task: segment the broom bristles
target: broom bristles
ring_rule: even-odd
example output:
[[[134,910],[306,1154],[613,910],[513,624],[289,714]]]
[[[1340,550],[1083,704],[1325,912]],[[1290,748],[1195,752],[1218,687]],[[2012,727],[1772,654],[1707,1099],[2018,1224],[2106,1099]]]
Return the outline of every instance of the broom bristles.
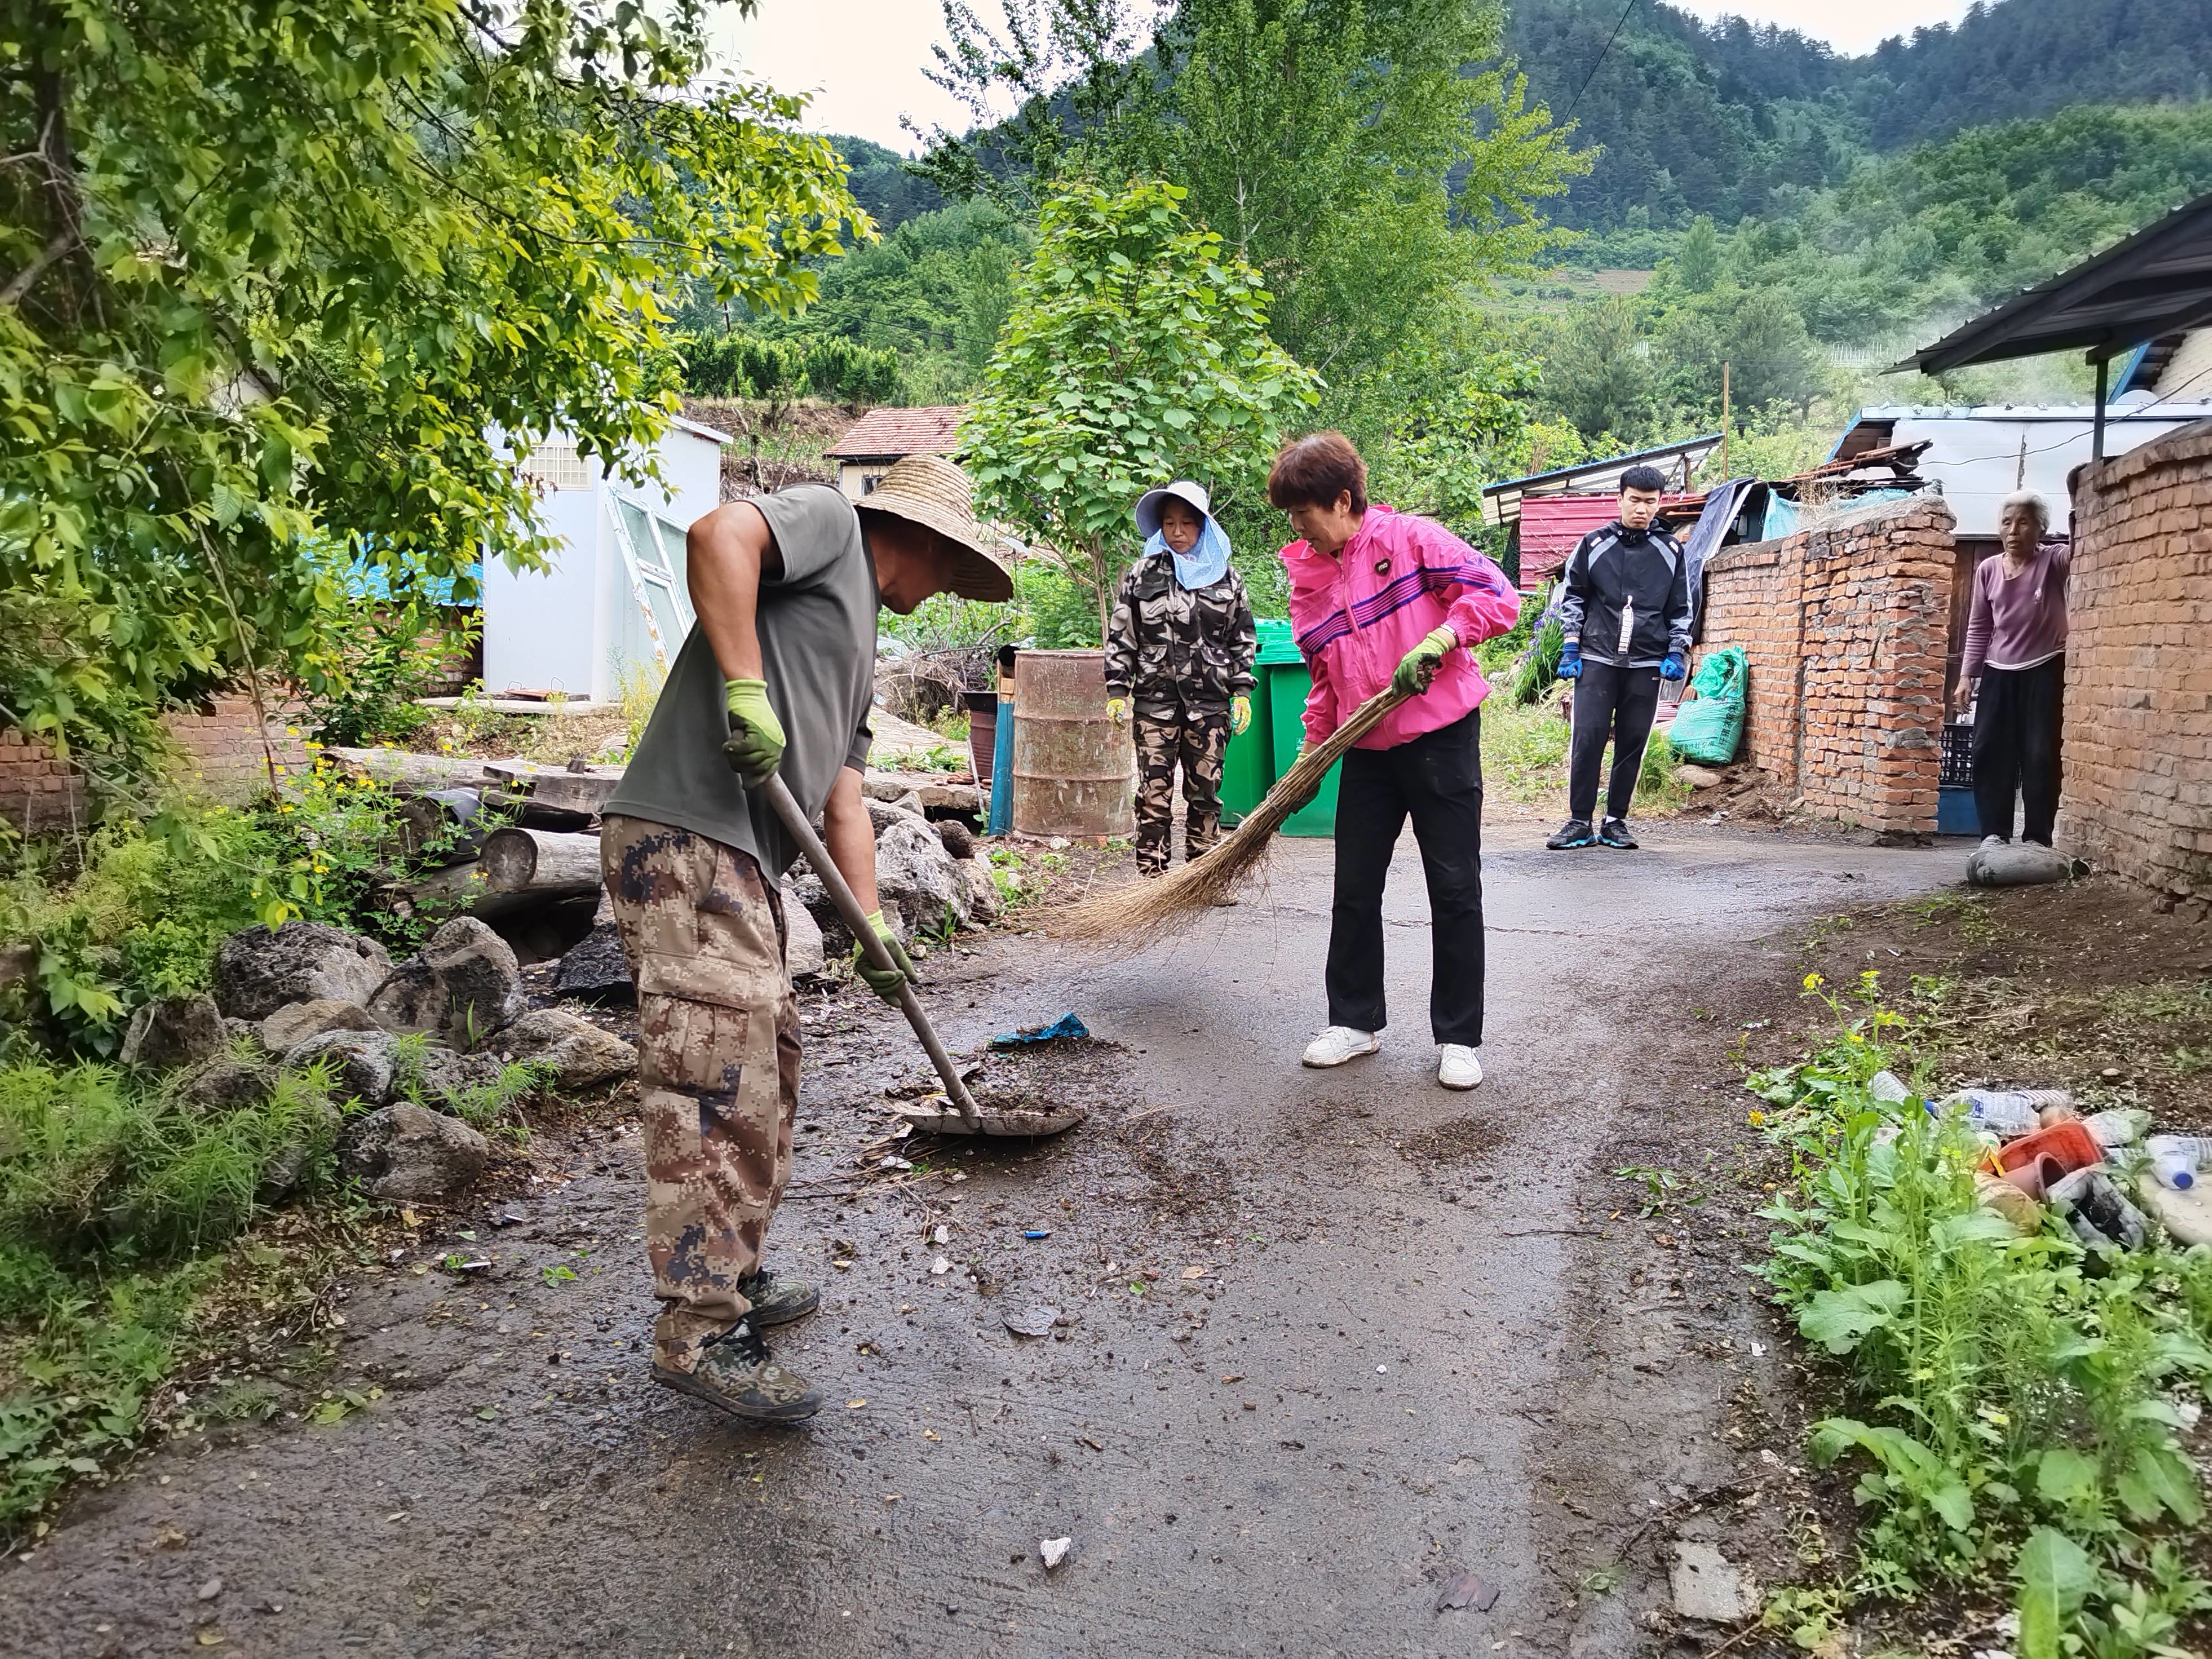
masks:
[[[1388,687],[1358,708],[1326,741],[1307,752],[1274,784],[1263,801],[1232,832],[1202,855],[1164,876],[1127,885],[1048,912],[1042,921],[1053,934],[1075,943],[1118,943],[1139,945],[1156,942],[1236,891],[1267,862],[1276,831],[1291,816],[1310,802],[1336,762],[1407,698]]]

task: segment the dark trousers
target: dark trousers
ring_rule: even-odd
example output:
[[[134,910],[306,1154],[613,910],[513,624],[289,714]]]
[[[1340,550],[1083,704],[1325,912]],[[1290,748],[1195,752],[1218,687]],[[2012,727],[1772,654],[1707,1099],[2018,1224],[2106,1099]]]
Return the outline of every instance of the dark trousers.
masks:
[[[1657,668],[1632,669],[1607,664],[1586,662],[1572,691],[1572,730],[1570,757],[1570,818],[1589,821],[1594,816],[1601,759],[1608,735],[1613,739],[1614,757],[1607,789],[1607,817],[1624,819],[1629,812],[1658,704],[1660,679]]]
[[[1390,750],[1350,750],[1342,763],[1336,815],[1334,895],[1326,972],[1329,1024],[1370,1031],[1385,1028],[1383,894],[1388,869],[1402,827],[1409,816],[1420,851],[1429,893],[1433,959],[1431,1015],[1435,1042],[1476,1046],[1482,1039],[1485,962],[1480,861],[1482,787],[1479,711]]]
[[[2024,808],[2023,840],[2050,846],[2060,793],[2063,657],[2021,671],[1986,667],[1981,675],[1971,742],[1976,804],[1982,832],[2011,839],[2015,790]]]

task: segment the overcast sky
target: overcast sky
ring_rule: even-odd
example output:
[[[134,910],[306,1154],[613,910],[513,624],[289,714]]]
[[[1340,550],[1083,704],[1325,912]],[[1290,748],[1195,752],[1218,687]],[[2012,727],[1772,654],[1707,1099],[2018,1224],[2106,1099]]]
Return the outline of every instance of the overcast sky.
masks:
[[[901,117],[958,128],[967,125],[964,110],[923,76],[933,44],[943,40],[939,0],[763,0],[756,16],[746,21],[726,7],[717,13],[714,33],[726,59],[785,92],[813,91],[811,125],[817,131],[853,133],[907,152],[914,143],[901,129]],[[1966,0],[1673,0],[1689,12],[1707,20],[1731,13],[1801,30],[1852,55],[1869,52],[1884,37],[1964,15]],[[985,0],[977,9],[989,15],[996,9]]]

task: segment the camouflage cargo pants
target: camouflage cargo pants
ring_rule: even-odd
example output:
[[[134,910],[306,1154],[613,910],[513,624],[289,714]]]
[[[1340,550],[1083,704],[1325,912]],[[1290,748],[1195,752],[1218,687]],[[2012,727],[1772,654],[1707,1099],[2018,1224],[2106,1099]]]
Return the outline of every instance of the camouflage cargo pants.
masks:
[[[750,855],[690,831],[629,817],[607,817],[601,834],[603,875],[639,994],[639,1069],[647,1172],[646,1242],[662,1311],[653,1330],[658,1363],[687,1372],[696,1365],[703,1339],[730,1328],[750,1310],[738,1282],[757,1267],[765,1233],[788,1180],[800,1060],[797,1006],[786,970],[780,895]]]
[[[1186,808],[1187,858],[1196,858],[1219,839],[1221,809],[1219,795],[1229,734],[1229,708],[1200,707],[1148,711],[1140,707],[1133,716],[1138,768],[1135,850],[1139,872],[1151,875],[1165,871],[1171,856],[1171,811],[1175,775],[1180,764]]]

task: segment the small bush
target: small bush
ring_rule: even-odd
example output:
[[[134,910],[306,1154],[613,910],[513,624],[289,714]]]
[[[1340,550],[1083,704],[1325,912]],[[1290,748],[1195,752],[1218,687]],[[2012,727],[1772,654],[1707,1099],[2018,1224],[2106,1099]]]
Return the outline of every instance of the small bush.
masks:
[[[408,742],[439,717],[436,711],[422,707],[417,699],[436,694],[447,680],[447,666],[457,652],[465,651],[481,633],[481,614],[422,603],[356,605],[352,626],[340,631],[340,671],[328,692],[310,701],[310,719],[320,743],[340,746]]]

